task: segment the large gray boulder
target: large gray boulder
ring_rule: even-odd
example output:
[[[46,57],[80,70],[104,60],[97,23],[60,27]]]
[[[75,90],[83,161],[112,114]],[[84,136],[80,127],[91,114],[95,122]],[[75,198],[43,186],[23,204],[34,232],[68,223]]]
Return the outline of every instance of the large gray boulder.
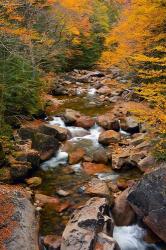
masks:
[[[166,167],[162,167],[150,173],[145,175],[142,179],[134,188],[128,197],[128,200],[130,204],[134,210],[143,220],[146,225],[159,237],[165,242],[166,242]]]
[[[100,241],[101,247],[103,244],[107,244],[108,249],[117,250],[118,248],[117,243],[111,238],[113,233],[113,224],[112,220],[109,215],[109,208],[107,200],[104,198],[98,198],[94,197],[87,202],[86,205],[76,211],[75,211],[65,229],[63,233],[62,239],[61,250],[93,250],[97,249],[97,245]],[[103,247],[99,249],[104,249]]]
[[[0,220],[0,236],[1,234],[0,243],[0,249],[13,250],[17,249],[18,250],[39,250],[38,243],[38,220],[35,214],[35,210],[30,201],[27,192],[20,187],[16,186],[0,185],[0,209],[1,213]]]

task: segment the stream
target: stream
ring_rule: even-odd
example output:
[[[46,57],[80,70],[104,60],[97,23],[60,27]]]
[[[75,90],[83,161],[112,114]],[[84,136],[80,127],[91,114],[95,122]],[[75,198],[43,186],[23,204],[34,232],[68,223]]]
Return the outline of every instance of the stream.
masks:
[[[57,196],[56,190],[62,190],[69,191],[69,195],[65,197],[60,197],[62,202],[71,204],[67,209],[62,212],[58,213],[51,206],[45,206],[41,213],[40,235],[43,236],[51,234],[61,235],[69,218],[74,210],[76,208],[87,201],[90,197],[84,193],[84,187],[87,182],[93,178],[82,171],[81,163],[70,166],[70,171],[66,171],[68,168],[68,153],[71,149],[80,147],[85,149],[88,156],[92,156],[95,150],[102,147],[98,142],[98,138],[103,129],[96,124],[89,130],[73,126],[66,126],[59,114],[63,113],[66,108],[70,108],[79,111],[84,114],[92,117],[96,117],[101,114],[104,114],[111,109],[111,105],[101,105],[95,104],[96,96],[96,89],[92,87],[88,88],[86,96],[80,96],[81,88],[78,87],[77,96],[72,98],[61,96],[58,98],[64,103],[58,111],[49,122],[52,125],[57,125],[61,127],[66,128],[71,132],[72,138],[63,144],[56,155],[48,161],[41,164],[41,169],[35,174],[42,178],[42,183],[37,192],[52,196]],[[126,227],[119,227],[115,226],[113,236],[118,243],[122,250],[154,250],[165,249],[160,246],[144,242],[143,238],[146,230],[136,224]],[[104,173],[99,173],[94,176],[102,180],[115,182],[119,178],[125,178],[126,180],[133,179],[133,180],[137,179],[141,176],[139,171],[136,168],[129,171],[121,172],[114,172],[110,167],[110,172]],[[121,135],[128,138],[130,135],[121,130]]]

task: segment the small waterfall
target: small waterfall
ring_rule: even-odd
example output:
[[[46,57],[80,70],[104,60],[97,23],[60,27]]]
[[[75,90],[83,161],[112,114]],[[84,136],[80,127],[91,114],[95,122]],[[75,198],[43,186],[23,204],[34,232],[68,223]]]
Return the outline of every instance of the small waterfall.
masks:
[[[117,242],[119,245],[121,250],[149,250],[147,249],[154,250],[159,250],[159,249],[156,245],[152,244],[147,244],[149,243],[144,242],[143,238],[145,234],[145,230],[140,227],[137,225],[133,225],[131,226],[127,226],[119,227],[115,226],[114,230],[113,237]]]
[[[60,165],[60,164],[65,165],[67,163],[68,157],[68,153],[64,152],[60,150],[59,150],[55,157],[54,157],[49,160],[45,162],[41,165],[42,170],[46,170],[45,171],[49,169],[50,168],[54,168]]]

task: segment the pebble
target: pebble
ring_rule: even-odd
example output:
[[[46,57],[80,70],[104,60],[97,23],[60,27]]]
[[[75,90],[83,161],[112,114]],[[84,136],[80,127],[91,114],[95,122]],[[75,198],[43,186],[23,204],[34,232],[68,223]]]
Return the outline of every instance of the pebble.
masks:
[[[43,209],[40,207],[36,207],[36,211],[40,211],[39,212]]]

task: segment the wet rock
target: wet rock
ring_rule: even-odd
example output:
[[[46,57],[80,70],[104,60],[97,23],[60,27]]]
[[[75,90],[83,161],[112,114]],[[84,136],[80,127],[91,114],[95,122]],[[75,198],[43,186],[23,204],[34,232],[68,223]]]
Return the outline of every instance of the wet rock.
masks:
[[[126,190],[124,189],[128,188],[128,183],[126,179],[122,178],[118,178],[116,182],[117,186],[120,190]]]
[[[98,164],[89,162],[85,162],[82,164],[83,170],[87,173],[85,174],[92,175],[98,173],[103,173],[110,172],[110,169],[108,168],[109,167],[103,164]]]
[[[40,132],[47,135],[53,136],[60,141],[64,141],[70,138],[71,136],[70,131],[68,129],[60,127],[56,125],[53,125],[45,124],[43,125],[39,128],[39,130]]]
[[[93,153],[93,162],[98,163],[100,163],[107,164],[109,160],[107,154],[106,150],[102,148],[98,149]]]
[[[77,111],[70,109],[66,109],[64,115],[63,114],[63,119],[66,125],[73,125],[76,121],[77,119],[81,117],[81,114]]]
[[[104,232],[109,235],[112,236],[113,230],[113,225],[112,220],[109,216],[109,210],[108,203],[105,198],[95,198],[97,197],[90,199],[83,207],[75,211],[67,225],[63,233],[62,239],[61,250],[73,250],[73,249],[77,250],[84,249],[84,250],[95,249],[96,239],[98,233],[103,232]]]
[[[128,226],[132,224],[135,220],[136,218],[135,213],[127,200],[127,198],[130,192],[130,188],[129,188],[124,191],[116,198],[114,202],[114,206],[112,210],[112,214],[115,221],[115,224],[118,226]]]
[[[32,143],[32,148],[39,151],[40,153],[40,158],[42,161],[50,159],[53,155],[58,150],[59,146],[59,142],[54,136],[46,135],[41,133],[37,133],[33,136]]]
[[[121,128],[121,129],[128,133],[132,134],[137,133],[141,132],[140,131],[140,124],[132,117],[126,117],[126,118],[122,120],[121,118],[121,124],[120,122]]]
[[[120,141],[120,137],[121,138],[119,133],[115,131],[111,130],[107,130],[109,131],[105,131],[101,133],[98,140],[99,142],[100,143],[106,146],[112,143],[118,143]]]
[[[12,185],[13,186],[4,185],[0,185],[0,198],[1,224],[0,233],[1,231],[0,249],[5,249],[12,250],[16,249],[29,250],[39,250],[38,243],[38,220],[35,215],[35,210],[30,201],[27,192],[20,187]]]
[[[95,245],[94,250],[120,250],[120,249],[117,243],[113,238],[114,237],[111,237],[107,235],[106,234],[101,232],[101,234],[100,232],[97,236],[97,240]]]
[[[118,132],[120,129],[120,125],[119,120],[114,118],[109,115],[100,115],[102,116],[98,116],[97,119],[97,124],[103,128],[107,130],[114,130]]]
[[[105,86],[102,87],[97,90],[97,92],[98,94],[103,95],[110,95],[111,93],[111,89],[109,87]]]
[[[85,154],[85,150],[81,148],[77,148],[76,150],[70,153],[69,154],[69,164],[71,164],[71,165],[79,163],[83,158]]]
[[[39,177],[31,177],[33,178],[26,179],[26,183],[30,186],[32,187],[36,187],[40,185],[41,185],[42,181],[43,180]]]
[[[60,189],[55,192],[60,196],[65,197],[71,194],[70,193],[70,192]]]
[[[140,182],[136,185],[130,193],[128,197],[128,200],[133,209],[143,220],[146,225],[160,238],[165,242],[166,242],[166,208],[165,204],[166,176],[166,167],[162,167],[148,174],[144,175],[144,176]],[[161,222],[163,223],[158,223]]]
[[[49,250],[60,250],[61,242],[62,242],[62,238],[58,236],[54,235],[46,235],[48,236],[44,236],[42,239],[42,242],[45,247]]]
[[[79,127],[81,127],[85,129],[88,129],[94,126],[95,124],[95,120],[93,118],[86,116],[82,116],[80,117],[76,120],[76,124],[75,125]]]
[[[42,194],[40,194],[36,193],[35,195],[35,199],[37,202],[38,200],[40,204],[43,205],[49,204],[51,205],[55,205],[55,206],[59,205],[60,201],[57,197],[53,197]]]
[[[70,207],[71,207],[71,203],[69,201],[65,201],[65,202],[60,203],[57,205],[55,207],[56,212],[61,213],[66,210]]]
[[[86,186],[85,190],[85,194],[87,194],[93,196],[105,197],[109,199],[111,198],[111,193],[109,189],[107,184],[103,181],[96,178],[93,178]]]

